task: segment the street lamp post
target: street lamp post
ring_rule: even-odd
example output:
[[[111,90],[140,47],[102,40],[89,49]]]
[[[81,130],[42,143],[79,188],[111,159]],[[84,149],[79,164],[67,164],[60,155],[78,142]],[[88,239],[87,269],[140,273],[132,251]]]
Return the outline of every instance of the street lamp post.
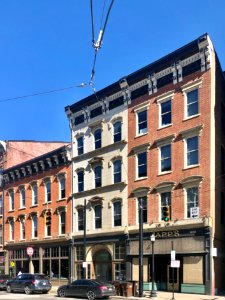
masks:
[[[150,238],[151,239],[152,247],[152,260],[151,269],[152,285],[150,296],[150,298],[157,297],[157,296],[154,285],[155,285],[155,281],[154,266],[154,249],[155,237],[154,233],[153,233]]]
[[[138,200],[139,201],[138,205],[139,203],[139,297],[143,297],[143,200],[141,196]]]

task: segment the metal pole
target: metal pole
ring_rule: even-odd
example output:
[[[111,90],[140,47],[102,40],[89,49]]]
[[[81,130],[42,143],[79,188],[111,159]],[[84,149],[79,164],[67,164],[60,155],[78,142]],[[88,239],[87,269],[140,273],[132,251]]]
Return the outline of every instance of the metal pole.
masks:
[[[174,268],[172,268],[172,282],[173,280],[172,287],[172,296],[171,300],[175,300],[174,295]],[[172,250],[174,250],[173,247],[173,241],[171,242],[172,246]]]
[[[138,199],[139,209],[139,297],[143,297],[143,211],[142,198],[140,198]]]
[[[152,241],[152,287],[151,291],[150,298],[157,297],[157,296],[154,285],[155,285],[155,279],[154,264],[154,242],[155,242],[153,238]]]
[[[86,199],[84,199],[84,224],[83,226],[84,230],[84,245],[83,252],[84,250],[83,257],[83,267],[84,275],[84,279],[86,279]]]

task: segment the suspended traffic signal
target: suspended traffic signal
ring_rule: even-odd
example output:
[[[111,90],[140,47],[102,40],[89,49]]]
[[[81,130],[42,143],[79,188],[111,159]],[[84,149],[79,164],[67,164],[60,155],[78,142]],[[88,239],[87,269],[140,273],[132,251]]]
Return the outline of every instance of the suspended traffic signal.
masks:
[[[51,225],[51,211],[49,210],[48,209],[45,213],[45,224],[47,225]]]
[[[170,221],[170,206],[164,206],[162,210],[163,216],[163,220],[166,222]]]

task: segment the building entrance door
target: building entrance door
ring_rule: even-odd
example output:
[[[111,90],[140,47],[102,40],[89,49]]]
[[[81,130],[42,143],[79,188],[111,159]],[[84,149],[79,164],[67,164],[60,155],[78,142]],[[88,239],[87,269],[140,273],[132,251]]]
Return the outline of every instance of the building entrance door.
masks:
[[[174,284],[174,291],[177,292],[179,291],[179,268],[171,268],[170,265],[167,265],[167,289],[168,291],[172,291],[173,289],[173,282]]]
[[[93,259],[94,268],[95,272],[95,278],[100,280],[107,281],[112,281],[112,259],[110,254],[107,250],[103,249],[104,250],[100,250],[94,254]]]

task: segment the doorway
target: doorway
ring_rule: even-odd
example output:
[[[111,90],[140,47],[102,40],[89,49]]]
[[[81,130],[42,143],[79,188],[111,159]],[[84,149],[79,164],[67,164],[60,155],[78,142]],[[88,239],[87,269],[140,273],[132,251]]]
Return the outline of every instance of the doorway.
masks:
[[[96,252],[93,257],[93,261],[95,274],[95,278],[100,280],[107,281],[112,281],[112,259],[110,254],[107,250],[103,249]]]
[[[170,265],[167,265],[167,289],[168,291],[172,291],[173,289],[173,283],[174,285],[174,291],[177,292],[179,291],[179,268],[171,268]]]

